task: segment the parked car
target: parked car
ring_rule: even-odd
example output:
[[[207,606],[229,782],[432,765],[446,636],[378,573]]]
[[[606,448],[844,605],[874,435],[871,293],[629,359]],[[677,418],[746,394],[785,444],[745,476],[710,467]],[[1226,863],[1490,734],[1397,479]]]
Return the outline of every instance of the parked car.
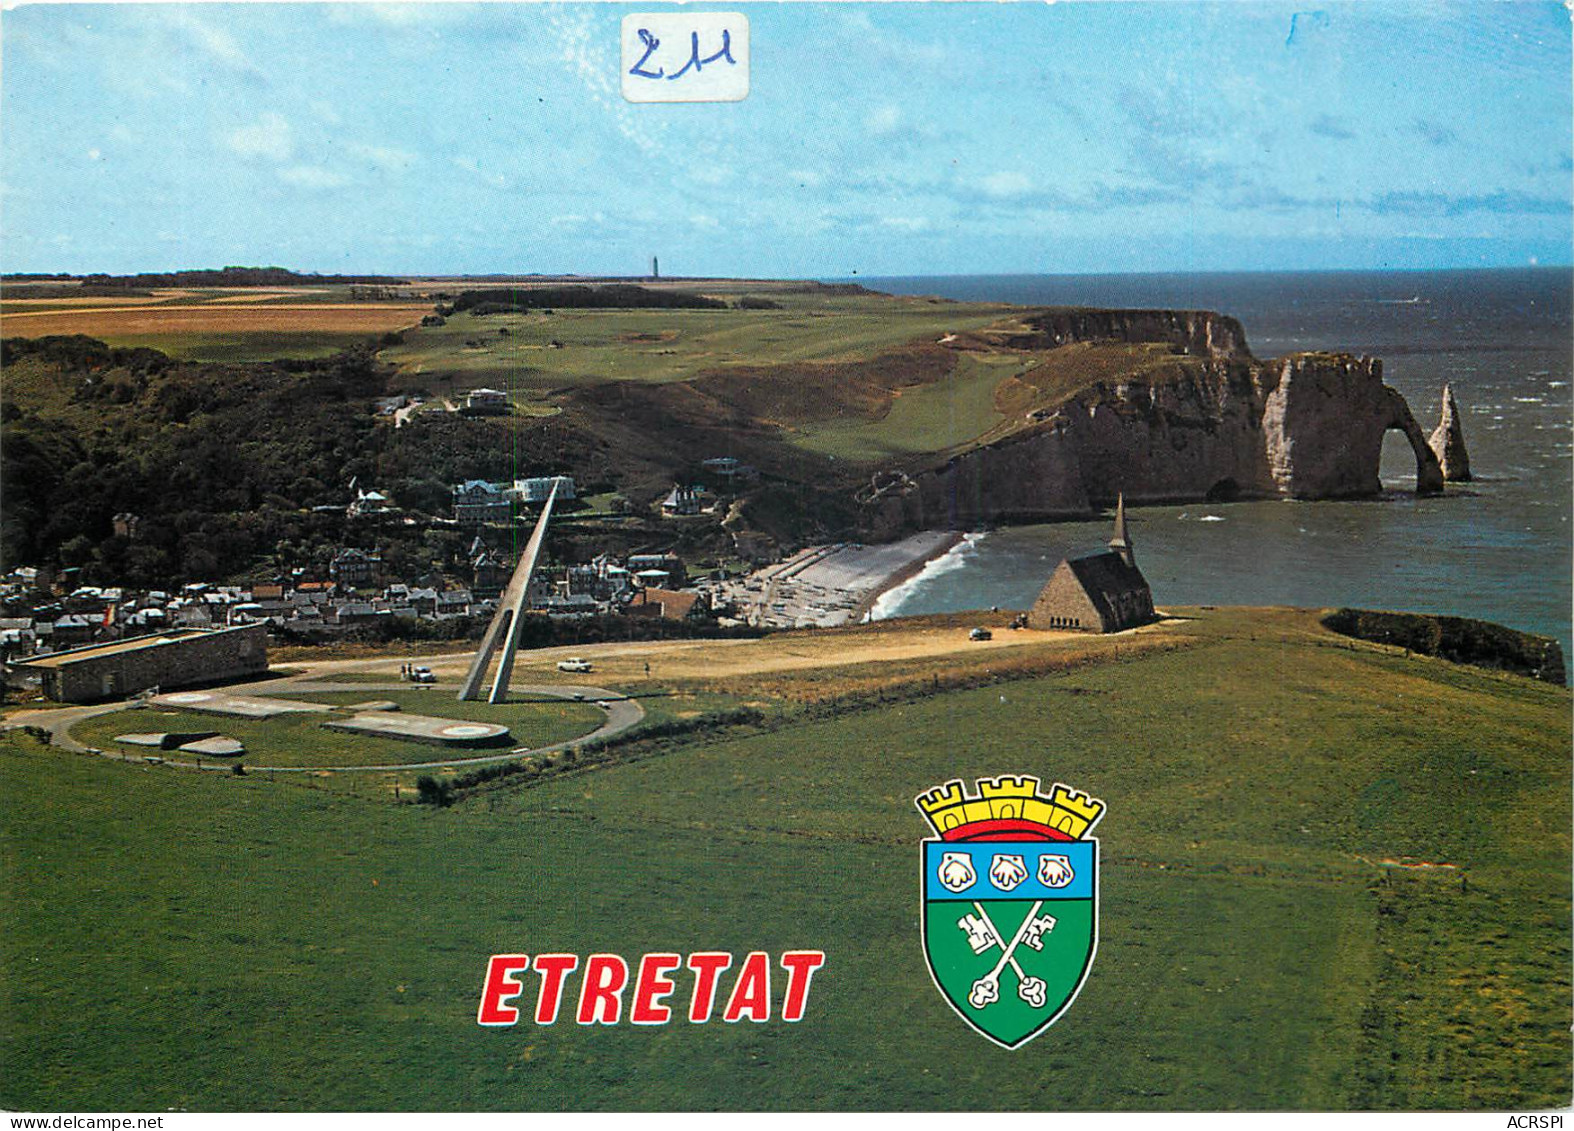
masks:
[[[968,637],[972,641],[987,641],[992,639],[992,633],[986,628],[978,627],[971,630]]]
[[[414,682],[421,683],[435,683],[436,679],[435,675],[429,667],[423,666],[417,666],[412,669],[411,674],[411,678]]]
[[[559,671],[575,673],[590,673],[594,668],[590,661],[577,657],[559,661],[556,665]]]

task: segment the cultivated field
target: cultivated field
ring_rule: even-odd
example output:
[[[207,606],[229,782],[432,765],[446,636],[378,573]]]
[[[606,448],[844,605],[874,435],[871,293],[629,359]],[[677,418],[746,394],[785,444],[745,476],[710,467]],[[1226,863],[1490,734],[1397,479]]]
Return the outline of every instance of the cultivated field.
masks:
[[[0,1106],[29,1108],[792,1109],[1539,1109],[1570,1102],[1570,699],[1566,690],[1329,635],[1308,611],[1183,610],[1184,618],[1139,635],[966,645],[960,620],[901,626],[780,635],[755,644],[605,646],[593,678],[610,686],[739,689],[776,704],[764,724],[671,740],[523,788],[504,782],[441,810],[269,780],[124,765],[0,739],[0,786],[15,800],[0,831],[8,898],[0,904]],[[1037,1040],[1009,1054],[972,1035],[933,989],[918,946],[916,793],[943,780],[1015,771],[1066,782],[1104,799],[1101,940],[1090,980],[1071,1012]],[[474,1015],[486,957],[496,952],[805,949],[827,951],[802,1023],[481,1029]]]
[[[289,357],[305,358],[325,356],[414,324],[431,309],[430,303],[413,301],[359,302],[350,299],[350,287],[268,291],[247,289],[161,290],[145,295],[32,299],[7,294],[0,306],[0,330],[6,337],[35,337],[82,334],[117,347],[146,346],[186,360],[236,362]]]

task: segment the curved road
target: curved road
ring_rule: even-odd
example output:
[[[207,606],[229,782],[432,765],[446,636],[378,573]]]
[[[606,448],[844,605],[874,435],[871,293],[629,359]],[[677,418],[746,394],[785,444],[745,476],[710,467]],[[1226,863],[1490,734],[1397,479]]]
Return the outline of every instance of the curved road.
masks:
[[[534,748],[518,747],[499,753],[421,762],[343,766],[273,766],[246,764],[247,771],[282,773],[347,772],[382,772],[470,766],[511,760],[526,754],[546,754],[615,735],[630,729],[644,718],[645,712],[635,700],[608,689],[574,685],[530,685],[510,688],[510,696],[533,695],[569,701],[607,701],[607,718],[598,729],[564,742]],[[11,717],[6,726],[34,726],[49,731],[52,745],[77,753],[94,753],[113,760],[140,762],[157,755],[98,750],[83,745],[70,736],[70,728],[82,719],[128,709],[129,702],[112,703],[19,712]],[[457,688],[431,684],[413,685],[408,682],[372,683],[349,683],[315,682],[310,675],[298,675],[216,689],[249,695],[288,693],[305,695],[330,692],[407,690],[414,686],[453,692]],[[163,758],[160,763],[180,768],[230,772],[232,762],[192,762]],[[332,661],[312,666],[327,672],[388,663],[384,659],[376,661]]]

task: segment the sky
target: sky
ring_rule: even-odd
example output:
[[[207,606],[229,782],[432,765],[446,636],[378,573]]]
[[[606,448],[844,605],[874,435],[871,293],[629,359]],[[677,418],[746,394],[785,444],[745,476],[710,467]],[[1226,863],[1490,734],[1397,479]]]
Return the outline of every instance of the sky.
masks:
[[[1574,172],[1570,13],[1556,3],[1177,3],[720,4],[682,10],[744,11],[751,23],[750,95],[735,104],[631,104],[620,95],[619,27],[625,13],[681,10],[666,4],[289,4],[23,5],[0,15],[0,263],[6,271],[108,272],[273,264],[305,271],[403,274],[558,273],[641,275],[658,254],[663,274],[822,278],[877,275],[1425,268],[1570,264]]]

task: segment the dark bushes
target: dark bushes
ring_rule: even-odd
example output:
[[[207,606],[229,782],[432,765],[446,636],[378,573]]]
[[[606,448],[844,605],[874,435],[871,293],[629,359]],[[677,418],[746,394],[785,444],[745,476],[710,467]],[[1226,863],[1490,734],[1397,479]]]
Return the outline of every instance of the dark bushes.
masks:
[[[725,302],[689,292],[652,290],[628,284],[614,284],[603,286],[570,286],[527,288],[493,288],[461,292],[453,301],[453,310],[469,311],[478,316],[493,313],[525,312],[533,308],[651,308],[674,309],[727,309]]]
[[[1391,645],[1457,663],[1511,672],[1563,686],[1566,682],[1564,655],[1558,641],[1479,620],[1437,615],[1385,612],[1342,608],[1322,619],[1322,624],[1334,632],[1364,640]]]
[[[418,803],[447,807],[452,804],[453,786],[449,780],[435,778],[430,775],[422,775],[417,779]]]
[[[701,732],[739,726],[757,726],[765,723],[765,715],[755,708],[741,707],[729,710],[707,713],[691,719],[672,720],[629,731],[606,740],[590,742],[565,748],[562,757],[564,771],[580,765],[617,761],[614,751]],[[545,776],[558,767],[552,757],[545,757],[539,762],[517,761],[494,763],[441,780],[424,774],[417,782],[418,803],[448,807],[466,791],[500,779],[522,777],[528,780]]]

